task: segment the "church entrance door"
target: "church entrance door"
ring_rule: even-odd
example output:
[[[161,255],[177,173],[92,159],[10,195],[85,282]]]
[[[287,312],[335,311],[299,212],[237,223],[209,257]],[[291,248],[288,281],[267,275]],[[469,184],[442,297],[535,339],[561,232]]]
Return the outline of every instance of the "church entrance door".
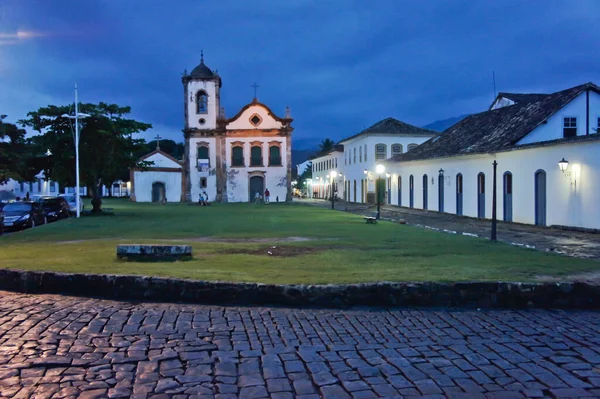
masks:
[[[259,195],[264,196],[264,190],[265,192],[264,183],[264,177],[262,176],[252,176],[249,180],[249,202],[250,202],[254,201],[257,191]]]
[[[161,182],[156,182],[152,184],[152,202],[162,202],[165,198],[166,192],[165,188],[165,184]]]

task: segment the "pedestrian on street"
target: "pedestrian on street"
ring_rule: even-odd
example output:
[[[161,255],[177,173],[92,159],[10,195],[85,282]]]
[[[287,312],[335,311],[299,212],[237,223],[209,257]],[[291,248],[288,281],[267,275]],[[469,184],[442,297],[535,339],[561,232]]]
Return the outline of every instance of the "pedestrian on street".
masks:
[[[269,190],[267,189],[266,188],[264,195],[265,204],[269,204],[270,194]]]

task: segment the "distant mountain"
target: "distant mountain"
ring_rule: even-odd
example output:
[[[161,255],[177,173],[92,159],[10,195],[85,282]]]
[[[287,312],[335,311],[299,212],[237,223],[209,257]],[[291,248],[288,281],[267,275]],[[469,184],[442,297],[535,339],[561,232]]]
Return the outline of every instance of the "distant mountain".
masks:
[[[440,120],[435,121],[426,125],[422,126],[424,128],[435,131],[442,132],[460,121],[470,115],[468,114],[463,115],[446,119]]]

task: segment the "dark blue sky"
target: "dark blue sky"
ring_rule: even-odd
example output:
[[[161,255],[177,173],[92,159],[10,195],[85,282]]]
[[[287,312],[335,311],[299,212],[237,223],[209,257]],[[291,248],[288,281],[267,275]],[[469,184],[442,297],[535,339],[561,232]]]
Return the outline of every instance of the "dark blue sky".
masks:
[[[8,114],[11,121],[24,117],[27,112],[49,104],[65,104],[72,101],[72,84],[79,81],[81,102],[102,101],[132,106],[134,117],[155,126],[145,137],[157,134],[182,141],[183,114],[181,72],[197,65],[203,48],[207,65],[218,70],[223,79],[222,104],[230,117],[252,99],[252,82],[259,82],[259,98],[281,116],[287,104],[292,108],[297,148],[330,136],[337,140],[357,132],[383,118],[390,116],[420,126],[436,120],[484,110],[493,98],[492,69],[495,73],[498,91],[551,92],[589,81],[600,82],[600,0],[497,1],[301,0],[0,0],[0,113]]]

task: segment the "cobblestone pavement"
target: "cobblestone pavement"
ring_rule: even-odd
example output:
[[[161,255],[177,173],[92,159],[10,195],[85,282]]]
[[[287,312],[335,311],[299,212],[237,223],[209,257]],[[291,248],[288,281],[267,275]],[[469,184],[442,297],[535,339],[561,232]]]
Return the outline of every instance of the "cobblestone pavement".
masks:
[[[513,223],[505,223],[498,221],[497,236],[499,241],[524,245],[533,247],[538,250],[559,253],[570,256],[583,258],[600,259],[600,234],[553,229]],[[388,205],[383,205],[381,209],[381,218],[388,220],[396,221],[403,219],[410,224],[451,231],[459,234],[463,233],[474,234],[480,237],[490,238],[491,230],[491,221],[457,216],[449,213],[441,213],[433,211],[426,211]],[[346,206],[342,201],[335,205],[337,210],[345,210],[349,212],[364,215],[373,215],[376,209],[374,205],[358,204],[350,203]],[[332,203],[322,200],[302,200],[294,199],[295,202],[304,203],[316,206],[330,207]],[[600,280],[600,272],[597,279]]]
[[[26,295],[0,291],[0,391],[2,397],[69,398],[278,398],[385,398],[416,397],[439,398],[600,397],[600,318],[598,313],[554,311],[503,311],[395,309],[353,309],[345,310],[201,306],[172,304],[141,304],[48,295]]]

